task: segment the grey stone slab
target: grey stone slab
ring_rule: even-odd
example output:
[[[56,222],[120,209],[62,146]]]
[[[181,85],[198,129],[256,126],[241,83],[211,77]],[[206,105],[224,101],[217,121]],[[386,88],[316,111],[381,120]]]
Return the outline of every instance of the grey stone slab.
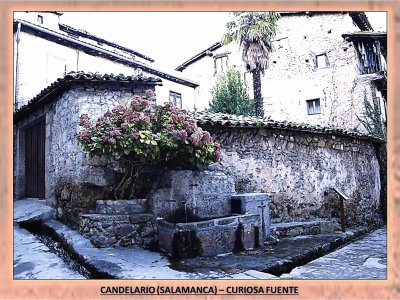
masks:
[[[46,205],[46,200],[33,199],[27,199],[14,201],[14,222],[21,223],[26,222],[30,222],[44,220],[48,220],[54,218],[55,210],[51,207]]]
[[[26,230],[22,229],[17,224],[14,228],[14,279],[86,279],[77,272],[72,270],[55,254],[51,253],[48,247],[43,244],[30,233]]]
[[[146,212],[147,208],[147,199],[133,199],[131,200],[96,200],[96,212],[100,214],[129,214],[142,213]]]
[[[243,214],[248,213],[253,214],[257,214],[261,216],[263,235],[263,239],[268,239],[270,232],[270,212],[268,203],[269,201],[268,195],[265,193],[246,193],[242,194],[236,194],[231,196],[232,212],[235,213],[239,213]]]
[[[333,233],[341,228],[337,222],[338,221],[324,220],[312,220],[314,221],[302,222],[291,222],[277,223],[271,224],[270,233],[273,236],[277,238],[285,238],[294,237],[302,235],[307,235],[326,234]]]
[[[183,279],[196,278],[196,274],[173,270],[170,266],[170,261],[160,253],[150,251],[142,249],[126,249],[104,248],[95,248],[90,241],[82,236],[77,232],[69,228],[63,224],[55,220],[49,220],[44,224],[53,230],[63,242],[68,244],[72,252],[75,253],[82,264],[87,265],[111,278],[122,279]]]
[[[293,269],[289,274],[285,274],[280,277],[284,279],[387,279],[387,237],[386,228],[381,228],[358,240],[342,248],[304,265]]]
[[[149,196],[149,202],[150,210],[155,213],[157,217],[165,217],[169,215],[179,208],[183,208],[184,205],[194,213],[201,217],[218,216],[225,216],[231,214],[230,203],[230,196],[235,193],[235,184],[232,176],[229,176],[219,172],[181,170],[179,171],[169,171],[164,173],[155,184],[152,191]]]

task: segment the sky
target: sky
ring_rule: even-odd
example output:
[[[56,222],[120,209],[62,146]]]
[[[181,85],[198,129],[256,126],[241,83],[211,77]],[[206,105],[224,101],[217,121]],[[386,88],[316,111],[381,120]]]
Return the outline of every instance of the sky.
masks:
[[[133,49],[154,59],[157,66],[166,71],[174,69],[182,63],[221,39],[226,30],[225,25],[229,18],[229,13],[225,12],[64,12],[61,21],[71,26],[85,30],[92,34]],[[366,13],[375,31],[386,31],[386,14],[378,12]]]

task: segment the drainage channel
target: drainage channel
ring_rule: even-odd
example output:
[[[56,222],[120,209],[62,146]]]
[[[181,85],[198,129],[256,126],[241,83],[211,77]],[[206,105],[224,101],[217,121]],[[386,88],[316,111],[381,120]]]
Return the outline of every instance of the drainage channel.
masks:
[[[92,270],[87,270],[90,269],[80,264],[73,253],[70,253],[63,243],[57,239],[57,237],[44,227],[42,221],[32,221],[34,222],[19,223],[20,227],[24,228],[34,235],[39,241],[49,248],[50,252],[54,253],[56,255],[61,258],[70,269],[78,273],[88,279],[99,279],[105,277]]]

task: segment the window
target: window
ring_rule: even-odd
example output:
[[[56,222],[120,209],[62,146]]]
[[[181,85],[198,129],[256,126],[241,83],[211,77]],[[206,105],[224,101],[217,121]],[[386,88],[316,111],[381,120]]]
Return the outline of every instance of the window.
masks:
[[[315,60],[316,66],[317,69],[324,68],[328,66],[329,66],[328,58],[326,53],[322,53],[324,54],[317,55]]]
[[[214,58],[214,75],[220,74],[226,71],[228,67],[228,54],[230,53],[224,53],[222,54],[216,55]]]
[[[176,92],[170,91],[169,94],[169,102],[175,105],[176,107],[181,109],[182,107],[182,98],[181,94]]]
[[[43,16],[42,15],[38,15],[37,20],[37,21],[39,24],[43,24]]]
[[[306,101],[307,105],[307,109],[308,115],[320,114],[321,112],[320,103],[320,99],[311,99],[313,100],[308,100]]]

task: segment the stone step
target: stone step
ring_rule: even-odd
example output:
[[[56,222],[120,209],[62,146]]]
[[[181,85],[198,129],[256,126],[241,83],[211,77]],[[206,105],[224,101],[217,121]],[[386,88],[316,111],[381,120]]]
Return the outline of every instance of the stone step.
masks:
[[[272,223],[270,229],[270,236],[278,239],[292,237],[308,235],[327,234],[332,233],[340,229],[340,225],[336,221],[326,220],[314,220],[316,221],[300,222],[276,223]]]
[[[110,247],[137,247],[148,248],[154,245],[157,230],[156,219],[155,215],[150,213],[138,213],[134,214],[115,214],[111,215],[105,214],[81,214],[79,220],[79,230],[81,234],[90,239],[90,240],[94,246],[99,248]]]
[[[148,208],[148,203],[147,199],[133,199],[131,200],[97,200],[96,205],[96,213],[101,214],[111,214],[109,215],[118,214],[127,215],[139,213],[143,213],[147,212]]]

